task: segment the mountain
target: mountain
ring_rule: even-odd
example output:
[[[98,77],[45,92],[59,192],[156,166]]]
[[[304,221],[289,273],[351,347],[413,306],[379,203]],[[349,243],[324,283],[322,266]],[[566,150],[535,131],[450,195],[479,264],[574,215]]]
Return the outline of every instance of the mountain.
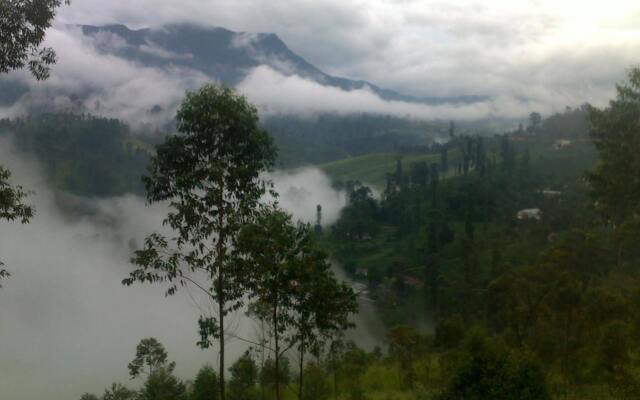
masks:
[[[469,103],[484,100],[482,96],[437,97],[413,97],[382,88],[364,80],[352,80],[327,74],[292,51],[275,33],[257,33],[235,32],[222,28],[208,28],[184,24],[178,24],[158,28],[133,30],[123,25],[91,26],[80,26],[83,34],[96,39],[99,51],[117,56],[149,66],[160,67],[180,66],[200,71],[206,75],[231,85],[239,83],[255,67],[265,65],[287,76],[296,75],[324,85],[350,91],[367,88],[386,100],[392,100],[430,104],[455,103]]]

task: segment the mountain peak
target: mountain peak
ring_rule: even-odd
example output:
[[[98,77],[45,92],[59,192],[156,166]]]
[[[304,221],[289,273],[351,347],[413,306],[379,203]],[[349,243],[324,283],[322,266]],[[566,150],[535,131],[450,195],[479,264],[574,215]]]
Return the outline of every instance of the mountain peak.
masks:
[[[431,104],[452,103],[468,103],[483,100],[481,96],[464,96],[452,98],[418,98],[397,93],[392,90],[384,89],[364,80],[353,80],[334,76],[327,74],[292,51],[280,37],[274,33],[261,33],[235,32],[222,27],[207,27],[189,24],[174,24],[160,27],[133,30],[123,25],[89,26],[81,26],[84,35],[95,36],[104,32],[123,38],[128,46],[116,46],[102,45],[99,50],[147,65],[158,67],[180,66],[197,70],[212,78],[231,85],[240,83],[254,67],[265,65],[285,75],[296,75],[323,85],[349,91],[354,90],[371,90],[383,99],[390,100]]]

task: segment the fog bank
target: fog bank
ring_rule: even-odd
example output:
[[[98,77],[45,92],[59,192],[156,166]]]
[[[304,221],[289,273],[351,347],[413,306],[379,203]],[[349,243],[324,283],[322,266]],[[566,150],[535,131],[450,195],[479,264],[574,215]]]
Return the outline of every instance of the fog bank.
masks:
[[[156,285],[121,286],[121,282],[132,268],[129,262],[133,250],[142,243],[145,234],[162,229],[161,222],[166,210],[162,205],[146,206],[142,198],[131,196],[98,200],[56,195],[48,186],[40,166],[17,155],[4,140],[0,145],[0,163],[14,172],[12,181],[34,191],[27,201],[36,207],[36,215],[28,226],[0,221],[0,257],[12,275],[0,290],[0,386],[3,400],[74,400],[86,391],[99,394],[115,380],[135,386],[128,378],[126,365],[133,357],[139,339],[153,335],[165,345],[171,358],[177,362],[177,374],[184,379],[193,378],[200,367],[207,362],[217,365],[217,349],[201,350],[196,346],[198,309],[189,292],[183,289],[174,297],[165,298],[163,288]],[[272,174],[276,189],[283,193],[279,204],[304,221],[315,221],[316,204],[323,204],[326,223],[334,221],[344,203],[344,194],[330,188],[328,178],[317,170],[307,169],[294,173],[276,172]],[[253,324],[245,318],[237,317],[230,322],[244,337],[255,338]],[[227,351],[230,362],[242,353],[247,345],[231,338]],[[84,210],[80,217],[62,213],[59,203]]]

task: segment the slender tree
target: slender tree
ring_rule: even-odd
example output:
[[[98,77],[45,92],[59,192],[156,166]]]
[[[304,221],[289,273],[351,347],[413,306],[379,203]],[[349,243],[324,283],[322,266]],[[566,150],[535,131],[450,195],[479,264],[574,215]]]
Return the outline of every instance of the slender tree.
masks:
[[[253,217],[259,204],[259,200],[270,184],[260,178],[259,174],[273,166],[276,151],[271,139],[258,125],[257,109],[229,88],[218,85],[206,85],[196,92],[189,93],[177,112],[177,129],[182,134],[168,136],[151,161],[148,175],[144,179],[149,203],[167,202],[170,211],[164,221],[176,234],[171,240],[156,232],[146,238],[144,248],[135,252],[133,260],[136,268],[122,284],[130,285],[135,282],[168,283],[167,295],[174,295],[179,287],[189,285],[201,291],[217,304],[217,316],[202,315],[199,320],[201,339],[198,343],[203,348],[211,347],[213,339],[217,339],[219,346],[219,380],[220,400],[225,400],[225,316],[241,307],[247,277],[234,262],[231,253],[242,225]]]
[[[591,135],[600,154],[599,162],[594,170],[587,176],[592,187],[593,195],[597,202],[597,209],[605,219],[617,224],[632,215],[637,215],[640,210],[640,183],[637,178],[640,173],[640,159],[637,154],[640,150],[640,66],[630,70],[627,82],[617,87],[617,98],[611,101],[608,107],[603,109],[589,107],[589,117],[592,129]]]
[[[325,339],[337,335],[354,326],[349,320],[349,316],[357,312],[357,303],[353,289],[346,284],[338,281],[331,271],[326,254],[318,250],[311,242],[307,246],[298,257],[299,263],[297,270],[296,286],[294,291],[292,308],[293,314],[291,333],[287,340],[291,345],[296,344],[299,355],[299,371],[298,392],[299,400],[303,399],[305,355],[309,352],[317,355]]]
[[[256,219],[255,223],[245,226],[241,233],[237,245],[243,261],[247,266],[244,270],[251,271],[251,295],[254,299],[250,307],[250,312],[268,324],[273,338],[274,384],[276,400],[280,400],[280,363],[283,355],[288,349],[284,343],[284,336],[294,320],[290,311],[293,304],[292,294],[297,283],[296,278],[296,266],[292,257],[302,252],[305,239],[298,230],[296,226],[291,223],[291,217],[283,211],[276,209],[264,209]]]
[[[313,237],[309,224],[294,224],[288,214],[276,208],[270,208],[262,211],[254,223],[245,226],[238,241],[238,249],[243,261],[248,265],[245,270],[252,271],[251,295],[254,299],[251,306],[251,311],[270,326],[274,340],[273,345],[276,399],[280,399],[280,364],[282,357],[287,350],[297,346],[300,354],[300,371],[304,369],[304,354],[318,344],[321,336],[330,332],[343,330],[350,326],[348,315],[356,311],[355,296],[351,288],[339,283],[331,273],[326,254],[318,250],[313,241]],[[302,389],[302,373],[299,384]]]

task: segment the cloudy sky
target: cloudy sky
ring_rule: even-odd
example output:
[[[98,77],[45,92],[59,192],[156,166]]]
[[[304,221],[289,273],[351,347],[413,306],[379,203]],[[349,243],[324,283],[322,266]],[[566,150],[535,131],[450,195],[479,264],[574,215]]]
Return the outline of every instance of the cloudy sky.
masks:
[[[66,23],[121,23],[134,27],[149,27],[178,22],[190,22],[242,31],[276,33],[296,52],[315,65],[332,74],[366,80],[408,94],[431,96],[475,94],[495,96],[527,97],[571,105],[587,100],[598,104],[611,96],[613,84],[623,78],[625,68],[638,62],[640,51],[640,2],[617,0],[603,2],[527,0],[456,1],[410,0],[249,0],[145,0],[129,1],[75,0],[59,13],[59,21]]]
[[[0,109],[0,117],[16,116],[44,103],[65,110],[71,109],[75,93],[90,93],[83,101],[82,111],[123,119],[131,124],[162,125],[172,119],[185,91],[195,89],[212,78],[199,71],[183,67],[157,68],[128,61],[97,50],[100,45],[118,46],[124,43],[121,38],[86,38],[72,24],[124,24],[132,28],[156,28],[173,23],[192,23],[210,27],[224,27],[235,31],[276,33],[292,50],[329,74],[368,81],[403,94],[428,97],[474,95],[488,96],[486,100],[470,104],[428,105],[384,100],[368,89],[347,91],[262,66],[249,71],[238,87],[264,113],[371,112],[426,119],[462,120],[505,119],[513,124],[526,118],[534,110],[546,115],[588,102],[601,107],[615,95],[615,83],[624,80],[626,70],[640,61],[640,2],[613,0],[605,2],[534,0],[439,1],[435,0],[135,0],[72,0],[71,5],[61,7],[55,26],[48,32],[47,44],[57,49],[59,60],[48,82],[36,82],[24,71],[17,73],[32,91],[14,107]],[[148,112],[156,105],[163,107],[160,113]],[[149,43],[148,50],[161,51]]]

